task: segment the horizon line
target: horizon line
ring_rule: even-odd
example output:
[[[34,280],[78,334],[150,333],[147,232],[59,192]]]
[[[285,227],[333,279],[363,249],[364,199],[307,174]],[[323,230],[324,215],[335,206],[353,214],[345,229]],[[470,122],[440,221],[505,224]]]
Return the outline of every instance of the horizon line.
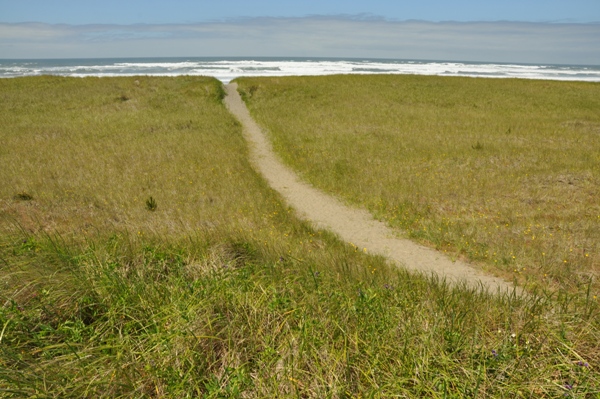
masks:
[[[210,59],[227,60],[229,59],[238,61],[265,59],[289,60],[296,59],[305,61],[316,60],[337,60],[341,61],[346,60],[385,61],[420,62],[429,63],[459,63],[482,64],[509,65],[546,66],[566,66],[589,67],[600,67],[600,64],[587,64],[549,63],[545,63],[495,61],[448,59],[429,59],[407,58],[371,57],[360,57],[352,56],[348,57],[300,56],[206,56],[190,55],[188,56],[143,56],[125,57],[121,56],[113,57],[46,57],[0,58],[0,61],[20,61],[24,60],[31,61],[44,61],[49,60],[58,61],[62,60],[66,61],[71,60],[130,60],[135,59],[139,60],[156,59]]]

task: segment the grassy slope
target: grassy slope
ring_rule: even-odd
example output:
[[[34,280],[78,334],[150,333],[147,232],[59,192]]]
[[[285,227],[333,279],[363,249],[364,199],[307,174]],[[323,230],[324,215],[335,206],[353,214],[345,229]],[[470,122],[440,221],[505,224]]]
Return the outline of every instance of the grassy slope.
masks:
[[[485,294],[448,287],[442,282],[390,270],[380,258],[371,257],[297,220],[249,166],[239,126],[220,103],[221,87],[216,80],[200,78],[149,78],[73,79],[41,77],[0,81],[0,244],[0,396],[7,397],[388,397],[395,395],[414,397],[476,396],[493,397],[580,395],[598,393],[598,304],[592,297],[550,294],[527,299],[491,297]],[[158,209],[147,211],[146,201],[152,195]]]
[[[489,271],[531,286],[560,287],[575,290],[586,289],[592,279],[597,293],[600,264],[600,85],[595,83],[404,76],[337,76],[302,78],[239,79],[239,83],[253,115],[270,132],[276,149],[285,160],[315,185],[366,208],[412,238],[457,256],[467,257]]]

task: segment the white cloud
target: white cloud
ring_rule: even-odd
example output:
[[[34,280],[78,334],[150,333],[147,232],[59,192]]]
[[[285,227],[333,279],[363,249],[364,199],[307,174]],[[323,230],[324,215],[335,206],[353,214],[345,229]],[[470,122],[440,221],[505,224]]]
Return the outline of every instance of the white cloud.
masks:
[[[59,40],[69,35],[69,29],[64,25],[51,25],[39,23],[1,24],[0,22],[0,42],[6,42],[13,41],[18,43],[25,42]]]
[[[325,57],[358,57],[509,62],[590,64],[600,64],[600,24],[564,24],[496,22],[462,23],[457,22],[389,21],[379,18],[359,16],[313,16],[301,18],[256,18],[197,24],[149,25],[88,25],[0,24],[0,57],[5,58],[44,58],[162,56],[302,56]]]

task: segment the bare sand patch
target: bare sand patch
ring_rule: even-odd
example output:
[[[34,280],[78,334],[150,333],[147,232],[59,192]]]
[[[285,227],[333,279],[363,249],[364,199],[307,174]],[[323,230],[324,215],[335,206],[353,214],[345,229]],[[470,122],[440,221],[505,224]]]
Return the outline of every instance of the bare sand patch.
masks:
[[[326,229],[335,233],[342,239],[370,253],[383,255],[399,266],[428,275],[435,274],[451,283],[462,284],[472,287],[482,287],[493,292],[522,292],[518,287],[497,277],[490,276],[462,261],[450,259],[442,253],[415,243],[409,240],[397,237],[394,231],[381,222],[374,219],[367,211],[347,206],[335,198],[320,191],[300,180],[296,174],[279,160],[266,136],[250,115],[238,92],[236,83],[231,83],[225,86],[227,95],[224,101],[229,110],[242,123],[244,136],[250,145],[250,157],[253,164],[273,188],[283,196],[286,202],[296,210],[301,218],[311,221],[316,227]]]

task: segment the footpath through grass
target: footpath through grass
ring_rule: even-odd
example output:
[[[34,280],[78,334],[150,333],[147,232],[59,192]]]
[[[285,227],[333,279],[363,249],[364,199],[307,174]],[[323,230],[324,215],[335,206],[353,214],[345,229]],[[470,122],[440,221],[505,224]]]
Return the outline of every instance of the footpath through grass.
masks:
[[[583,292],[591,284],[596,296],[600,287],[600,84],[595,83],[415,76],[369,76],[258,78],[239,79],[240,89],[253,115],[271,136],[276,150],[283,159],[315,186],[365,208],[407,236],[456,257],[465,257],[486,270],[529,287],[549,287]]]
[[[433,278],[417,276],[389,268],[382,259],[368,255],[298,220],[249,165],[240,127],[221,104],[222,84],[209,78],[85,78],[35,77],[0,81],[0,397],[203,397],[260,398],[283,397],[339,398],[362,397],[592,397],[599,395],[599,306],[592,294],[542,293],[526,298],[500,297],[449,286]]]

